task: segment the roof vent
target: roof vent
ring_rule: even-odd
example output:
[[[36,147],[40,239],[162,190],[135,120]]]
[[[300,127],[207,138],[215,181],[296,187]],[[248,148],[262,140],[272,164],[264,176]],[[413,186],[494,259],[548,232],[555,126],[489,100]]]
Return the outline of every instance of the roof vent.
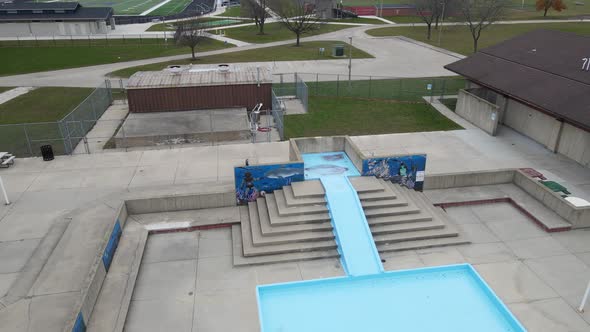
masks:
[[[218,65],[218,71],[222,73],[228,73],[230,69],[229,65],[227,64],[222,64]]]

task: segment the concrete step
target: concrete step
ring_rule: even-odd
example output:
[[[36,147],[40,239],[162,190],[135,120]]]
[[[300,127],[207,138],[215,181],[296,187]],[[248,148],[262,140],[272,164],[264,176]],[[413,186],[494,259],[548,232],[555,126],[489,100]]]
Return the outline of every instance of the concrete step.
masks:
[[[329,240],[334,238],[334,234],[331,230],[317,231],[304,231],[292,233],[288,233],[265,235],[262,233],[260,220],[264,218],[267,211],[263,206],[259,207],[257,202],[263,202],[265,199],[260,199],[255,202],[249,202],[248,207],[248,212],[252,241],[253,246],[264,246],[300,242]]]
[[[278,225],[273,226],[271,223],[266,202],[267,201],[263,199],[257,202],[258,214],[261,231],[264,236],[270,235],[285,234],[300,232],[332,231],[332,227],[331,222],[315,223],[309,223],[285,225]]]
[[[384,200],[393,199],[397,198],[396,193],[393,192],[389,187],[390,186],[384,186],[384,188],[382,191],[366,192],[357,193],[359,197],[359,198],[362,202],[367,201]]]
[[[277,206],[279,215],[282,216],[309,214],[328,212],[328,209],[325,203],[321,204],[313,205],[309,205],[290,207],[287,204],[284,196],[281,192],[276,194],[268,194],[265,196],[267,200],[274,200]]]
[[[433,220],[432,216],[422,211],[419,211],[414,213],[388,216],[367,217],[367,222],[368,220],[369,225],[377,225],[381,224],[385,225],[390,224],[413,223]]]
[[[284,216],[279,215],[278,207],[277,207],[275,199],[270,199],[266,200],[266,203],[270,219],[271,225],[276,226],[297,224],[308,223],[319,223],[328,222],[331,220],[328,212],[309,214],[294,215]]]
[[[241,224],[242,230],[241,235],[243,255],[247,257],[252,256],[266,255],[308,251],[336,249],[337,247],[335,242],[333,239],[329,240],[304,242],[284,243],[280,244],[257,246],[254,245],[252,237],[252,231],[250,228],[249,211],[249,207],[242,206],[240,212],[242,220]]]
[[[434,205],[428,198],[424,193],[415,191],[415,190],[400,187],[400,191],[401,190],[411,199],[419,205],[423,207],[428,213],[432,215],[435,220],[439,220],[446,225],[453,225],[453,223],[448,216],[443,210],[436,207]]]
[[[408,205],[407,201],[399,197],[392,199],[375,200],[367,201],[361,201],[361,204],[364,209],[370,208],[387,207],[393,207],[404,206]]]
[[[354,189],[359,193],[371,193],[384,191],[384,187],[378,178],[371,176],[359,176],[357,177],[349,177],[349,181],[350,181]]]
[[[294,196],[299,199],[300,198],[325,198],[325,193],[324,188],[319,180],[306,180],[308,181],[297,182],[293,182],[291,185],[293,192]]]
[[[454,237],[438,238],[422,240],[405,241],[401,242],[395,242],[384,244],[378,244],[377,249],[380,253],[387,252],[409,250],[413,250],[447,246],[456,245],[469,244],[470,242],[461,235]]]
[[[364,208],[365,216],[368,218],[386,216],[392,216],[419,213],[420,209],[413,206],[408,205],[406,206],[392,207],[376,208],[378,207],[372,208]]]
[[[428,221],[413,223],[392,224],[384,225],[370,225],[371,233],[372,231],[373,236],[388,234],[419,231],[426,230],[441,229],[445,228],[445,224],[439,221],[433,220]]]
[[[319,259],[326,258],[336,258],[340,256],[336,249],[332,249],[319,251],[315,251],[297,252],[278,254],[254,256],[252,257],[244,257],[242,253],[242,248],[241,227],[238,225],[233,225],[232,228],[233,250],[233,262],[234,266],[240,266],[257,265],[277,263],[298,261]]]
[[[457,231],[448,227],[441,229],[435,229],[412,231],[406,232],[385,234],[381,234],[373,236],[374,240],[376,244],[387,244],[391,243],[409,241],[422,240],[451,237],[456,237],[459,235]]]
[[[275,195],[278,192],[283,194],[285,198],[287,205],[291,207],[294,206],[302,206],[309,205],[326,204],[325,197],[302,197],[298,198],[294,196],[293,190],[291,186],[286,186],[281,190],[275,190]]]

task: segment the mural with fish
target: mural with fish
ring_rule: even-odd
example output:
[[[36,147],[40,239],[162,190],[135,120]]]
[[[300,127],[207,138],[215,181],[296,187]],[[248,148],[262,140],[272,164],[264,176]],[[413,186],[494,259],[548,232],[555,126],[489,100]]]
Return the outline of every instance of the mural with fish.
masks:
[[[261,165],[254,166],[234,167],[234,174],[237,204],[246,204],[267,193],[271,193],[275,190],[291,184],[291,182],[304,181],[304,167],[303,163],[291,163],[287,164]]]
[[[380,178],[394,182],[415,190],[422,191],[425,172],[426,160],[426,155],[409,155],[405,156],[397,156],[376,158],[372,158],[363,160],[363,168],[362,175],[367,176],[371,175]]]

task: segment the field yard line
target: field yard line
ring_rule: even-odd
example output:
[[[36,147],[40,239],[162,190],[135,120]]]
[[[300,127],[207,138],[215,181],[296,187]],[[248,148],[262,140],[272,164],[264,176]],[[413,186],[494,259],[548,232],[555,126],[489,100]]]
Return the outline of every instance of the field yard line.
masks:
[[[153,11],[172,1],[173,0],[166,0],[148,9],[140,14],[142,16],[144,16]]]

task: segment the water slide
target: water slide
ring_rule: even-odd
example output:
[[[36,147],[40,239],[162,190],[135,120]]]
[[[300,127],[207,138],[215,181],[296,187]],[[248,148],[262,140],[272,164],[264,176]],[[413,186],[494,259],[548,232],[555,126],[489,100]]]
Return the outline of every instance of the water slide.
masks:
[[[356,276],[369,275],[383,272],[383,267],[364,213],[358,196],[352,185],[346,176],[338,175],[321,176],[320,178],[326,193],[326,198],[331,216],[333,227],[343,266],[347,275]]]

